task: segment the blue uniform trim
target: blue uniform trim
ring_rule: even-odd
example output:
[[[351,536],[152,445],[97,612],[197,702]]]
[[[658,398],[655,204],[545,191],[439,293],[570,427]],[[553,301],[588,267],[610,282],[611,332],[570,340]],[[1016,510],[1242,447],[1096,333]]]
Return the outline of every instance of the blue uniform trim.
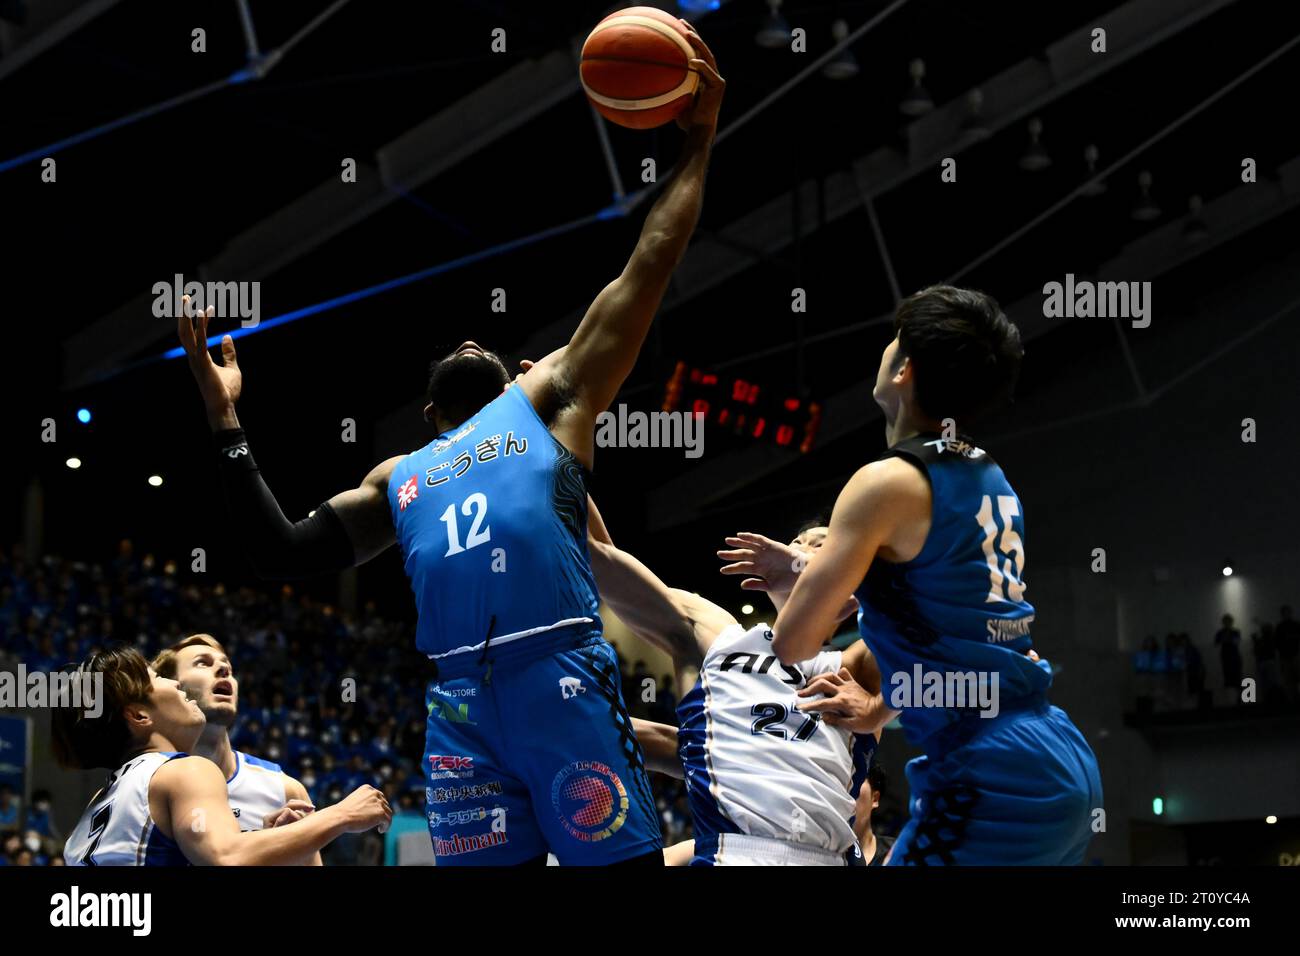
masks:
[[[187,866],[189,862],[175,841],[168,837],[154,824],[151,829],[145,852],[143,866]]]
[[[878,745],[878,740],[874,734],[855,734],[853,739],[852,752],[853,772],[850,789],[850,793],[856,800],[871,768]]]
[[[711,837],[716,852],[716,835],[720,833],[741,833],[740,829],[726,817],[711,792],[712,782],[707,759],[707,728],[706,695],[702,677],[692,689],[679,703],[677,710],[679,716],[678,747],[685,774],[688,802],[692,812],[696,842],[696,855],[700,856],[701,841],[707,842]]]
[[[238,754],[248,765],[257,767],[277,773],[283,772],[279,764],[243,753]]]
[[[143,866],[189,866],[190,863],[175,840],[166,836],[151,819],[151,830],[146,844]],[[169,761],[192,756],[186,752],[161,752]]]

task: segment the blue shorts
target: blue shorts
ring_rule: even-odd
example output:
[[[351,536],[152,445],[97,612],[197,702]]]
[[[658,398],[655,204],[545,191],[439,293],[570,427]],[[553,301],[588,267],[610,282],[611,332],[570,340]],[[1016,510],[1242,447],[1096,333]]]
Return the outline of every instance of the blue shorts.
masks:
[[[427,821],[438,865],[512,865],[553,853],[562,865],[604,865],[662,850],[661,831],[642,756],[622,699],[616,652],[600,635],[589,634],[539,635],[490,649],[486,663],[476,651],[439,661],[438,676],[426,689],[428,716],[424,761]]]
[[[971,718],[989,726],[978,727],[956,746],[945,750],[942,739],[927,747],[927,755],[909,761],[906,770],[910,790],[911,816],[895,843],[889,865],[1077,865],[1083,861],[1103,799],[1096,758],[1065,712],[1042,701],[1028,707],[1003,713],[993,719]]]

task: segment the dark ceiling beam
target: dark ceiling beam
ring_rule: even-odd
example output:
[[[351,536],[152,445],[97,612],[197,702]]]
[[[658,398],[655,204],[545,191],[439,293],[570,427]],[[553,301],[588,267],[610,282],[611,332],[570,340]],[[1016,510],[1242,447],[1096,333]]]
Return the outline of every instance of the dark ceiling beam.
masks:
[[[0,80],[6,78],[116,5],[121,0],[27,0],[28,18],[22,26],[0,20]]]
[[[358,181],[343,188],[335,175],[228,241],[220,253],[192,270],[200,281],[255,281],[266,277],[305,256],[414,189],[430,182],[579,91],[580,84],[572,50],[583,41],[576,36],[564,49],[523,61],[377,150],[369,161],[358,159]],[[152,293],[143,292],[71,337],[64,348],[64,387],[77,387],[120,365],[147,346],[168,338],[173,329],[151,315]]]

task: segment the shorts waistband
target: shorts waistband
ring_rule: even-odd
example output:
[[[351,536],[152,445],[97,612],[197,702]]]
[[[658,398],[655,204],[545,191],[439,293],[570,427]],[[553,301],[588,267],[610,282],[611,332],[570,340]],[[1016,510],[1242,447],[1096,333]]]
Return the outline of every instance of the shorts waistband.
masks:
[[[721,833],[710,837],[697,839],[695,852],[697,856],[711,856],[716,864],[726,865],[728,856],[739,857],[742,862],[747,858],[760,858],[778,865],[815,866],[844,866],[847,862],[842,854],[805,844],[800,844],[786,840],[735,833]]]
[[[444,679],[484,673],[494,667],[520,665],[554,653],[604,641],[599,625],[593,621],[579,621],[530,634],[524,638],[499,644],[497,639],[490,641],[487,646],[428,660],[428,670],[431,679]]]

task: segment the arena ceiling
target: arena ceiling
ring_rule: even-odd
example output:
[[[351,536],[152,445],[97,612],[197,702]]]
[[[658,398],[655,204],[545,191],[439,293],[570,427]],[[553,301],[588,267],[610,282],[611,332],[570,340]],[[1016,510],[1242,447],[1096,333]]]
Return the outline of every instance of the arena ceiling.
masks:
[[[10,335],[23,360],[6,383],[25,415],[13,439],[41,470],[62,460],[33,443],[28,419],[93,406],[118,458],[152,468],[201,460],[203,421],[184,366],[158,357],[173,344],[173,327],[150,312],[152,284],[174,276],[261,281],[263,316],[279,316],[413,275],[427,276],[240,340],[248,383],[242,412],[282,501],[304,509],[362,476],[373,459],[421,441],[417,405],[428,360],[469,337],[514,358],[538,356],[563,341],[596,291],[622,268],[651,195],[618,216],[618,193],[637,198],[642,159],[670,167],[681,139],[674,128],[640,134],[607,125],[609,157],[576,79],[575,45],[610,5],[579,0],[547,6],[501,2],[250,4],[259,51],[284,53],[261,78],[251,76],[236,2],[68,4],[28,0],[29,25],[0,32],[0,174]],[[754,43],[767,8],[757,0],[732,0],[693,18],[716,53],[729,87],[700,228],[621,401],[653,409],[677,360],[732,372],[825,404],[820,444],[805,457],[718,434],[699,463],[665,452],[604,454],[596,485],[640,489],[615,515],[670,542],[681,524],[791,486],[828,489],[882,444],[869,390],[897,294],[951,279],[995,293],[1031,340],[1020,405],[1033,415],[993,426],[1008,433],[1137,403],[1223,345],[1223,337],[1193,328],[1201,270],[1267,270],[1297,226],[1300,136],[1284,100],[1300,78],[1300,10],[1256,0],[1141,0],[1040,5],[932,0],[785,3],[786,19],[809,32],[806,55]],[[1139,337],[1114,326],[1044,320],[1041,286],[1070,272],[1134,281],[1162,277],[1162,304],[1188,334]],[[832,21],[871,28],[848,47],[861,69],[851,80],[799,75],[832,46]],[[900,112],[912,59],[923,58],[934,110],[915,119]],[[63,140],[210,86],[203,95],[81,142]],[[1036,173],[1020,168],[1035,117],[1052,165]],[[1286,304],[1285,289],[1241,315],[1227,339]],[[1157,218],[1135,221],[1139,171],[1150,171]],[[1107,190],[1081,197],[1092,143]],[[982,137],[963,129],[974,89],[983,93]],[[338,444],[341,419],[362,423],[359,443]],[[56,157],[58,184],[39,183],[39,157]],[[1242,185],[1242,157],[1257,159],[1260,183]],[[790,314],[791,288],[808,290],[808,313]],[[338,182],[343,157],[358,161],[359,183]],[[957,182],[940,183],[938,162],[957,159]],[[1107,53],[1091,52],[1090,30],[1107,28]],[[508,290],[507,313],[490,311],[491,289]],[[207,53],[190,52],[194,27],[207,29]],[[506,30],[507,52],[490,52],[491,30]]]

